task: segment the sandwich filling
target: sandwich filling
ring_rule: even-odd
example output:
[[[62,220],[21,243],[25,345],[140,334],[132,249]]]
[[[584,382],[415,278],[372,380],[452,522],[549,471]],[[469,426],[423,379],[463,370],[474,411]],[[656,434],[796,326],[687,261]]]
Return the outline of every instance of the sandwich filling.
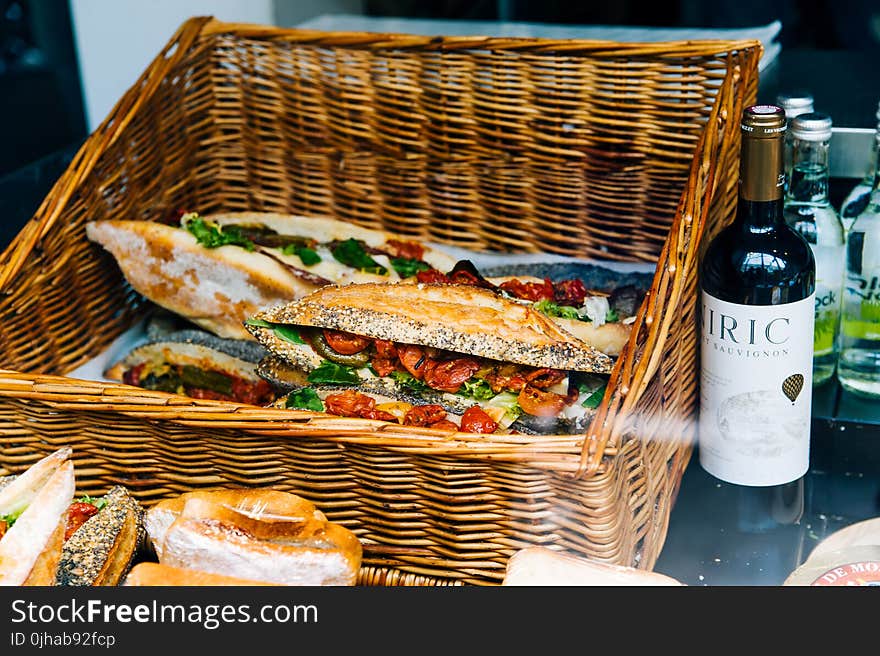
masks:
[[[603,398],[605,378],[599,375],[504,362],[447,350],[374,338],[332,329],[274,324],[260,319],[248,320],[249,325],[272,329],[278,337],[298,346],[302,356],[299,363],[307,373],[302,385],[287,395],[285,406],[340,415],[397,422],[402,424],[484,433],[510,429],[515,422],[524,429],[534,420],[565,418],[581,430]],[[393,397],[386,403],[378,403],[363,390]],[[401,398],[413,401],[424,399],[430,402],[403,402]],[[334,387],[345,389],[335,393]]]
[[[425,260],[426,249],[415,241],[390,238],[378,245],[370,245],[363,239],[352,238],[323,241],[306,235],[284,234],[263,223],[248,221],[237,223],[218,223],[194,213],[184,213],[180,219],[180,225],[194,236],[203,247],[210,248],[231,245],[258,252],[270,257],[299,277],[306,277],[318,285],[330,284],[334,281],[347,278],[349,270],[357,271],[361,280],[392,281],[414,277],[417,272],[431,270],[433,266]]]
[[[123,373],[122,379],[125,384],[136,386],[147,389],[184,395],[192,398],[220,400],[257,405],[265,405],[274,400],[275,394],[270,384],[262,379],[249,380],[229,372],[213,369],[206,365],[170,363],[161,359],[149,359],[134,365]]]

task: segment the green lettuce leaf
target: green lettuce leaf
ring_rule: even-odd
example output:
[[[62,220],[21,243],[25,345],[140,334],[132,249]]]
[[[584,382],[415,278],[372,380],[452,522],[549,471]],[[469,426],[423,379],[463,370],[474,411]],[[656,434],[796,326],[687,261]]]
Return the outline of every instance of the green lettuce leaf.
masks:
[[[332,254],[340,263],[345,264],[366,273],[375,273],[381,275],[387,275],[388,271],[372,258],[366,251],[363,245],[360,241],[351,238],[339,243],[330,250]]]
[[[215,248],[226,245],[236,245],[252,252],[255,248],[254,243],[244,235],[237,226],[228,226],[225,230],[217,224],[206,220],[194,213],[183,215],[181,220],[182,226],[194,236],[201,245],[207,248]]]
[[[310,388],[303,388],[289,393],[285,401],[285,406],[289,408],[310,410],[318,412],[324,411],[324,405],[322,401],[314,390]]]
[[[402,279],[415,276],[417,272],[428,270],[431,268],[428,264],[420,260],[405,258],[391,258],[390,261],[392,266]]]
[[[321,365],[308,374],[307,379],[310,383],[317,384],[355,384],[360,382],[360,378],[353,367],[338,364],[325,360]]]

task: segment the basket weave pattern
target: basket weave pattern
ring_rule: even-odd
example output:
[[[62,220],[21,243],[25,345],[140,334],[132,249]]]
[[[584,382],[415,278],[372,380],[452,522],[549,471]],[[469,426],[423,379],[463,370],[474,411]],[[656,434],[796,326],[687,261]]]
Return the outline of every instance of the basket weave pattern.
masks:
[[[186,22],[87,142],[29,223],[0,258],[0,365],[0,469],[15,473],[63,443],[73,445],[80,491],[98,494],[120,482],[146,502],[204,485],[270,485],[300,493],[363,538],[365,558],[361,582],[367,584],[498,583],[509,556],[519,547],[540,543],[619,564],[651,568],[662,548],[671,505],[690,455],[696,394],[696,264],[702,236],[728,222],[735,204],[739,113],[756,94],[759,42],[691,42],[652,44],[329,33],[227,24],[200,17]],[[657,273],[591,428],[582,436],[477,436],[187,398],[125,386],[74,380],[63,375],[98,354],[142,315],[148,304],[128,287],[111,257],[85,239],[85,221],[118,218],[158,219],[177,208],[209,212],[248,209],[323,215],[438,242],[486,250],[559,253],[589,258],[658,262]]]

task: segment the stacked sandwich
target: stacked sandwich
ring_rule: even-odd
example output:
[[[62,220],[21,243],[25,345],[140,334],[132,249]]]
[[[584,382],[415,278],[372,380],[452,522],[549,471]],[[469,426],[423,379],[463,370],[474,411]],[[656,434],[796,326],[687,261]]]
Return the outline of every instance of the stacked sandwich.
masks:
[[[107,377],[133,385],[200,398],[301,409],[455,431],[477,432],[576,433],[584,430],[604,395],[608,373],[626,341],[641,298],[594,291],[577,278],[555,280],[520,274],[485,278],[468,260],[456,260],[420,241],[328,219],[259,213],[235,213],[206,217],[185,213],[175,225],[137,221],[104,221],[88,224],[86,233],[112,253],[133,288],[189,324],[157,334],[106,371]]]

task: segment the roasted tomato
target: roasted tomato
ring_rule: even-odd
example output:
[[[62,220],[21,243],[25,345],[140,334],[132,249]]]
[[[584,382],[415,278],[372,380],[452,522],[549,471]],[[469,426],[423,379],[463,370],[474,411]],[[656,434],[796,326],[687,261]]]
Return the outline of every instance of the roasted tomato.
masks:
[[[480,369],[480,363],[472,358],[457,358],[452,360],[440,361],[429,361],[424,370],[424,382],[430,387],[437,390],[453,393],[457,392],[463,383],[471,378],[476,371]]]
[[[411,426],[427,426],[432,425],[440,421],[445,421],[447,416],[446,411],[439,405],[433,404],[415,406],[408,410],[403,419],[403,424]]]
[[[564,371],[548,368],[539,368],[525,374],[525,379],[528,384],[539,389],[546,389],[562,381],[566,375]]]
[[[426,365],[428,358],[423,348],[419,346],[413,345],[399,344],[397,347],[397,353],[401,363],[407,371],[417,379],[421,380],[424,376]]]
[[[345,355],[351,355],[359,353],[367,348],[371,341],[370,338],[361,336],[346,332],[327,329],[322,330],[325,341],[336,352]]]
[[[446,275],[440,271],[435,269],[428,269],[430,270],[418,271],[416,274],[417,281],[420,283],[432,284],[433,283],[450,284],[451,280]]]
[[[371,361],[371,366],[379,376],[387,376],[397,368],[397,363],[396,359],[380,358],[373,358]]]
[[[519,392],[526,383],[524,372],[522,366],[509,364],[510,365],[501,365],[486,374],[484,378],[495,393],[506,390]]]
[[[461,430],[465,432],[476,433],[492,433],[497,429],[498,425],[485,411],[478,406],[474,405],[467,409],[462,416],[461,425]]]
[[[95,506],[89,503],[79,502],[74,502],[69,507],[67,513],[67,521],[65,529],[64,540],[68,540],[76,530],[82,526],[88,519],[98,513],[99,509]]]
[[[385,411],[373,409],[363,414],[361,418],[380,420],[389,422],[398,423],[397,417],[391,413]]]
[[[543,417],[552,417],[559,414],[566,404],[566,397],[550,392],[544,391],[530,385],[525,385],[518,396],[518,403],[524,412],[534,416]]]
[[[377,357],[382,358],[391,359],[397,357],[397,349],[395,345],[392,341],[377,339],[373,341]]]
[[[328,395],[325,399],[325,407],[327,412],[331,414],[348,417],[358,417],[363,418],[365,414],[374,411],[375,405],[375,400],[371,397],[353,390],[346,390],[342,392]]]
[[[550,300],[554,300],[554,289],[550,279],[544,279],[543,283],[527,282],[523,282],[519,280],[511,280],[500,283],[499,287],[516,298],[533,301]]]
[[[388,240],[385,245],[386,248],[393,257],[410,259],[415,260],[422,260],[424,253],[424,247],[414,241]]]
[[[147,363],[141,363],[123,373],[123,383],[134,386],[139,386],[141,375]]]
[[[554,293],[553,300],[560,305],[566,305],[578,307],[582,305],[587,294],[587,290],[581,279],[570,279],[557,282],[553,285]]]
[[[449,280],[453,283],[475,286],[482,286],[482,280],[472,272],[464,270],[452,271],[448,276]]]
[[[250,382],[244,379],[236,377],[232,383],[232,393],[236,401],[253,405],[265,405],[271,402],[274,398],[274,394],[271,386],[266,380],[261,380],[254,382]]]

